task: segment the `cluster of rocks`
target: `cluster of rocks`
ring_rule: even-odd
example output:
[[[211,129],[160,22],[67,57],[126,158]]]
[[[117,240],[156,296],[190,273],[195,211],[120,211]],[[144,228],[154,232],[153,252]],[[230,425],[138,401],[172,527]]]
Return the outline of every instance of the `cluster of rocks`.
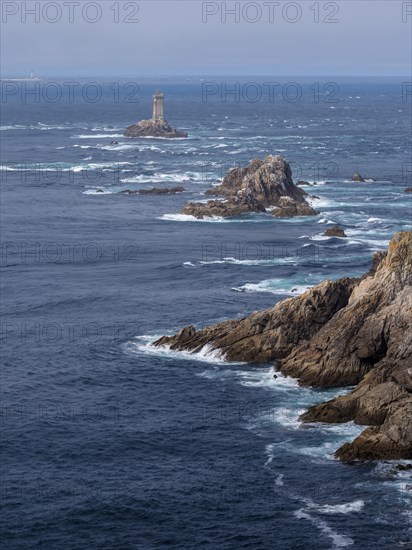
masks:
[[[156,119],[149,119],[147,120],[142,120],[134,124],[129,126],[125,129],[124,136],[133,138],[140,137],[152,137],[175,138],[188,138],[188,133],[172,128],[166,120]]]
[[[208,190],[206,195],[222,196],[223,200],[211,200],[204,203],[190,203],[183,209],[182,213],[200,218],[216,216],[227,217],[232,217],[251,212],[265,212],[269,208],[276,217],[308,216],[318,214],[306,201],[308,194],[293,183],[290,165],[283,157],[271,155],[262,160],[258,159],[252,160],[247,167],[239,168],[231,168],[220,185]]]
[[[412,191],[412,187],[408,187],[403,191],[411,193]]]
[[[153,195],[174,194],[184,192],[185,190],[184,188],[179,186],[180,187],[166,188],[158,188],[146,189],[132,190],[128,189],[120,191],[119,194],[134,194],[149,195]]]
[[[337,457],[346,461],[380,459],[412,459],[412,231],[397,233],[392,239],[387,253],[377,253],[371,270],[361,278],[346,278],[335,281],[324,281],[298,297],[287,299],[264,311],[255,313],[243,319],[224,322],[198,331],[192,326],[187,327],[174,336],[161,338],[153,345],[168,346],[173,350],[200,351],[206,344],[210,350],[220,350],[226,360],[256,363],[276,362],[276,368],[283,374],[298,378],[300,384],[322,388],[357,385],[348,395],[312,407],[302,417],[303,422],[341,423],[351,421],[369,426],[353,441],[342,446],[336,453]]]

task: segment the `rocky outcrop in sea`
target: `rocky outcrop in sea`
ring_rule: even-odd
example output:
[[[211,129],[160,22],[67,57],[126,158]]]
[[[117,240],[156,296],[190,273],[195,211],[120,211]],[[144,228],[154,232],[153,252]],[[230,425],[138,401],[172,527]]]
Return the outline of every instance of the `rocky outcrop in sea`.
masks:
[[[185,188],[178,186],[179,187],[167,188],[156,188],[146,189],[132,190],[128,189],[120,191],[119,190],[119,194],[129,194],[152,195],[158,195],[173,194],[185,192]]]
[[[337,225],[331,227],[326,229],[324,233],[324,236],[331,237],[339,237],[343,238],[347,237],[346,233],[345,233],[344,229]]]
[[[325,281],[307,291],[301,296],[284,300],[267,310],[253,313],[246,318],[224,322],[198,331],[191,325],[173,336],[160,338],[154,346],[167,346],[174,350],[199,351],[206,346],[211,350],[219,350],[226,360],[256,363],[276,362],[276,368],[282,373],[299,379],[300,384],[323,388],[346,386],[357,386],[346,395],[312,407],[300,418],[304,422],[341,423],[351,421],[369,426],[356,439],[337,450],[336,455],[340,460],[412,459],[412,231],[397,233],[391,241],[387,253],[377,253],[370,271],[361,278],[346,278],[335,281]]]
[[[208,190],[205,195],[223,196],[223,200],[211,200],[205,203],[190,203],[182,210],[183,214],[190,215],[200,218],[216,216],[225,217],[232,217],[251,212],[266,212],[269,208],[274,216],[279,217],[306,216],[318,214],[306,201],[309,195],[293,183],[290,165],[283,157],[271,155],[262,160],[258,159],[252,160],[247,167],[230,169],[220,185]]]
[[[357,172],[353,175],[352,180],[354,182],[365,182],[365,179]]]
[[[149,119],[147,120],[142,120],[126,128],[124,134],[125,137],[152,137],[175,138],[188,138],[188,133],[172,128],[166,120]]]

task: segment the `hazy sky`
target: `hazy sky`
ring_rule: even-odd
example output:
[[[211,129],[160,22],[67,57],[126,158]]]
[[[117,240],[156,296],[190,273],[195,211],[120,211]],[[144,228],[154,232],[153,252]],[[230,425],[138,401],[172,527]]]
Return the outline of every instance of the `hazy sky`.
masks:
[[[393,0],[342,0],[335,2],[304,0],[297,2],[263,2],[234,1],[204,2],[197,0],[152,0],[129,2],[104,1],[90,2],[83,0],[68,2],[36,1],[19,2],[2,0],[2,17],[1,62],[3,76],[27,75],[32,68],[38,76],[89,76],[216,75],[411,75],[412,2]],[[225,10],[236,10],[236,15],[227,13],[225,22]],[[37,9],[37,16],[23,12]]]

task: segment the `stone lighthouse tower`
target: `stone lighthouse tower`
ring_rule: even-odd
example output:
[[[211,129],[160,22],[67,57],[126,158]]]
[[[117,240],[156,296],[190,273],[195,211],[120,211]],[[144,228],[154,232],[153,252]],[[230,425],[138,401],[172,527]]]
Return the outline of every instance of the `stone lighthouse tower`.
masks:
[[[155,120],[164,120],[164,94],[161,92],[156,92],[153,97],[153,114],[152,119]]]
[[[143,120],[129,126],[125,130],[124,135],[127,137],[141,137],[176,138],[184,138],[188,137],[187,132],[180,131],[171,127],[164,117],[164,94],[158,90],[153,97],[153,114],[151,119]]]

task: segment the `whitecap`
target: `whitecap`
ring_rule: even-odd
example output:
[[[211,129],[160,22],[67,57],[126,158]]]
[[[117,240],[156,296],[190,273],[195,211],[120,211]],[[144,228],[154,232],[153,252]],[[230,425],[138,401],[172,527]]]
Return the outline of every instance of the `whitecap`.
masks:
[[[205,176],[205,175],[199,172],[186,172],[182,173],[155,173],[148,175],[144,175],[142,174],[124,178],[120,182],[127,183],[156,183],[169,182],[185,183],[199,181],[203,181]]]
[[[82,192],[82,194],[87,195],[97,195],[95,196],[101,195],[105,195],[112,194],[112,192],[106,189],[103,189],[99,188],[97,189],[88,189]]]
[[[241,259],[233,257],[221,257],[220,259],[212,260],[205,260],[199,261],[199,264],[204,265],[223,264],[227,264],[253,266],[285,265],[283,264],[290,265],[296,265],[296,257],[282,257],[278,258],[256,259]],[[239,287],[233,287],[232,290],[243,292],[244,290]]]
[[[333,504],[335,505],[327,504],[322,505],[314,503],[309,505],[310,508],[315,510],[320,513],[330,515],[342,514],[345,515],[350,513],[359,512],[363,509],[365,504],[363,500],[359,499],[352,502],[345,503],[341,504]]]
[[[17,130],[23,130],[27,128],[26,126],[20,125],[4,125],[0,126],[0,131]]]
[[[167,221],[189,222],[194,222],[201,221],[203,220],[198,220],[195,216],[182,214],[163,214],[159,219]]]
[[[81,134],[79,135],[71,136],[71,139],[96,139],[124,137],[123,134],[91,134],[93,135],[87,134]]]
[[[215,349],[209,344],[204,345],[199,351],[195,352],[170,350],[170,346],[165,345],[157,347],[152,345],[152,343],[162,336],[158,335],[156,336],[144,336],[138,337],[133,341],[129,342],[123,346],[124,351],[131,355],[150,355],[175,359],[183,359],[193,361],[217,364],[226,364],[224,354],[222,354],[221,350]]]
[[[314,285],[302,284],[295,284],[288,288],[284,287],[284,279],[268,279],[262,281],[258,283],[247,283],[238,287],[232,287],[232,290],[240,292],[265,292],[277,295],[297,296],[302,294]]]

